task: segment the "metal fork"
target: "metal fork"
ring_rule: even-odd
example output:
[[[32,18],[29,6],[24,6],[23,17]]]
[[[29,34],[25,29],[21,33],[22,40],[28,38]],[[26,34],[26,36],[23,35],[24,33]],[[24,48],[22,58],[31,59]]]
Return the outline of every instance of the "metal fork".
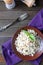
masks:
[[[0,27],[0,32],[4,31],[5,30],[11,26],[18,22],[20,22],[24,20],[28,17],[28,13],[23,13],[25,14],[20,15],[16,20],[2,27]]]

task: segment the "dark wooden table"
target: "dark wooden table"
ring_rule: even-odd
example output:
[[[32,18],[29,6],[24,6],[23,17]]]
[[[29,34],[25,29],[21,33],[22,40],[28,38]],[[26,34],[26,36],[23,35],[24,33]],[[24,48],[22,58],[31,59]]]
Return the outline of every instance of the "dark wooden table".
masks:
[[[2,32],[0,32],[0,65],[5,65],[5,62],[2,55],[1,45],[12,37],[13,37],[13,35],[16,31],[18,29],[21,27],[28,25],[29,21],[34,17],[39,10],[43,8],[43,0],[40,0],[40,2],[38,6],[36,7],[29,8],[22,3],[21,5],[21,2],[17,2],[18,5],[17,5],[14,9],[10,10],[6,9],[5,4],[4,6],[4,2],[0,2],[0,26],[3,26],[11,22],[15,21],[16,18],[22,14],[26,12],[28,12],[29,16],[28,19],[27,19],[16,24],[15,24],[6,30]],[[22,62],[21,62],[15,65],[33,65],[31,63],[26,61],[27,62],[24,61]],[[42,61],[40,65],[43,65],[43,63]],[[18,3],[19,3],[20,4],[18,4]]]

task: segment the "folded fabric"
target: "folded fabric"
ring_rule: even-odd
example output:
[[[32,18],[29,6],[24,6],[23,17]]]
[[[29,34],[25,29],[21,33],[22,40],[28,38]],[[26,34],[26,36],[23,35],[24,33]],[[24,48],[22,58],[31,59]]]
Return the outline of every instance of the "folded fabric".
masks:
[[[11,42],[12,44],[12,39],[9,40],[2,45],[2,52],[6,62],[6,65],[13,65],[17,63],[22,61],[22,59],[20,59],[17,55],[16,57],[16,53],[15,55],[12,49]],[[33,26],[39,29],[39,30],[43,30],[43,9],[38,12],[38,13],[31,21],[28,25],[29,26]],[[43,55],[42,55],[37,59],[32,61],[28,61],[36,65],[39,65],[41,61],[41,60],[43,57]]]
[[[9,40],[2,45],[2,47],[3,55],[5,59],[7,65],[13,65],[21,61],[21,59],[16,56],[16,53],[15,55],[12,49],[12,46],[11,45],[12,39]]]
[[[31,21],[28,25],[29,26],[33,26],[39,29],[39,30],[43,30],[43,9],[41,9],[37,14]]]

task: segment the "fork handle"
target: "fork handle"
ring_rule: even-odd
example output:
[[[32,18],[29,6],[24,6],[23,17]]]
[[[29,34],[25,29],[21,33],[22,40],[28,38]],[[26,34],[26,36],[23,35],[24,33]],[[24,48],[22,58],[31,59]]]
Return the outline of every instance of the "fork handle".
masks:
[[[17,19],[17,20],[10,23],[2,27],[0,27],[0,32],[4,31],[5,30],[16,23],[20,21]]]

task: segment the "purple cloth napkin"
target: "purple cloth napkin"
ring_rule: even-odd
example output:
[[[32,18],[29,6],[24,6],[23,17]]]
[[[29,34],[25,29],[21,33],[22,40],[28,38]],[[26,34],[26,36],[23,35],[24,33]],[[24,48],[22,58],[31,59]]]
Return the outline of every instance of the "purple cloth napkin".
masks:
[[[15,55],[12,49],[11,42],[12,44],[12,39],[9,40],[2,45],[2,52],[6,62],[6,65],[13,65],[17,63],[22,61],[22,59],[20,59],[17,55],[16,57],[16,53]],[[28,25],[29,26],[33,26],[39,29],[39,30],[43,30],[43,9],[38,12],[38,13],[31,21]],[[42,54],[38,59],[31,61],[30,62],[36,65],[39,65],[41,61],[42,57],[43,58]]]
[[[28,25],[29,26],[33,26],[39,29],[39,30],[43,30],[43,9],[41,9],[31,21]]]

